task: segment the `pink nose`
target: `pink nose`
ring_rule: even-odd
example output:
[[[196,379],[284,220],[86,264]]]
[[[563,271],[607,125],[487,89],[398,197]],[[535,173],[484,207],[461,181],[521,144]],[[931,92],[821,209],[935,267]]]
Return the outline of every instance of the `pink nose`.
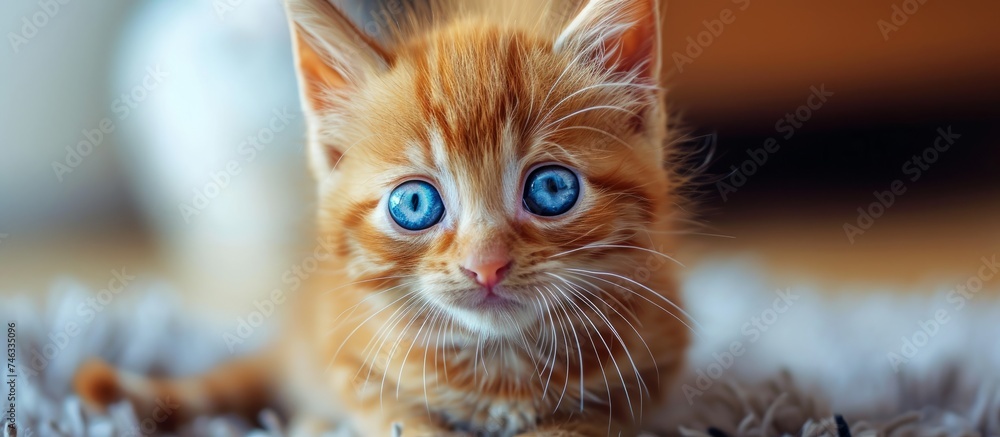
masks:
[[[462,270],[471,277],[479,284],[491,289],[502,280],[509,269],[511,264],[511,260],[506,250],[503,250],[498,248],[484,251],[476,251],[471,254],[464,260],[461,266]]]

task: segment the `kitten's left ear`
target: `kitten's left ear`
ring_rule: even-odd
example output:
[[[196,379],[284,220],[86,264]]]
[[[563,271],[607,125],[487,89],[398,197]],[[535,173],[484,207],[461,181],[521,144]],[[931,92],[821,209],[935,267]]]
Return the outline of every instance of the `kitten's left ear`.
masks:
[[[661,69],[660,36],[660,13],[658,0],[586,0],[585,5],[558,37],[553,48],[558,51],[570,50],[583,55],[613,71],[633,75],[637,79],[659,85],[659,76]]]
[[[392,63],[394,57],[371,37],[365,34],[339,9],[326,0],[285,0],[293,37],[294,51],[303,107],[306,116],[309,133],[309,160],[317,177],[322,179],[331,171],[345,151],[346,144],[332,144],[319,138],[323,115],[338,108],[351,98],[351,91],[357,88],[368,76],[386,70]]]

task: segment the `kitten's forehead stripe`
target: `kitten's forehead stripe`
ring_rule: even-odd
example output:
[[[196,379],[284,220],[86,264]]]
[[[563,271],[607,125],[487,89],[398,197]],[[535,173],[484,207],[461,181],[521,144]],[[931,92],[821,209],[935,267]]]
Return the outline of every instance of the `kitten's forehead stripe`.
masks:
[[[422,103],[424,116],[440,125],[446,142],[456,154],[471,146],[480,150],[497,146],[498,120],[504,120],[513,115],[518,119],[520,125],[524,125],[523,115],[513,113],[519,101],[526,101],[519,72],[522,67],[522,54],[513,38],[501,38],[498,30],[494,29],[475,35],[473,41],[438,40],[431,43],[429,53],[417,57],[414,62],[418,67],[419,76],[416,90]],[[484,50],[491,58],[489,62],[475,62],[476,58],[482,56]],[[476,100],[476,105],[463,104],[471,99]]]
[[[444,126],[447,122],[443,110],[436,106],[432,94],[431,76],[436,72],[429,71],[431,68],[424,57],[419,57],[415,60],[414,88],[416,96],[416,101],[419,105],[420,114],[420,118],[424,123],[431,122]]]

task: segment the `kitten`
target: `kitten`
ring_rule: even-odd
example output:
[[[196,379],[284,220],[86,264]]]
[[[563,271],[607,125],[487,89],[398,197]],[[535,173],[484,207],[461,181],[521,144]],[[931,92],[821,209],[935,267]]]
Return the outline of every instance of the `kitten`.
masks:
[[[281,339],[263,355],[187,380],[148,379],[118,372],[102,363],[87,364],[77,376],[76,388],[89,404],[100,406],[127,397],[140,409],[167,395],[181,402],[173,421],[216,411],[254,412],[280,396],[300,415],[349,423],[360,436],[387,436],[398,423],[406,435],[496,435],[577,436],[634,434],[675,378],[688,342],[688,329],[665,250],[678,218],[679,177],[668,166],[666,111],[660,86],[659,6],[656,0],[591,0],[575,7],[562,2],[465,2],[462,9],[412,15],[394,27],[392,42],[383,44],[362,32],[325,0],[287,0],[308,130],[310,165],[318,180],[320,234],[337,242],[326,267],[335,271],[298,295]],[[489,10],[506,4],[505,16]]]

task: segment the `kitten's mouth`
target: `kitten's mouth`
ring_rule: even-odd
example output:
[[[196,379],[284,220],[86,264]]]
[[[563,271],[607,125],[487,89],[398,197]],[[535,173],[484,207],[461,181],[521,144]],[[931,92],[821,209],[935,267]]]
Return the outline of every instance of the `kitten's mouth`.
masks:
[[[449,306],[455,316],[467,327],[483,335],[515,338],[522,334],[522,330],[527,328],[537,321],[538,316],[532,308],[531,298],[523,294],[529,289],[524,286],[506,286],[500,285],[489,291],[483,288],[471,288],[451,293]]]
[[[510,290],[502,286],[498,286],[491,290],[483,288],[475,289],[467,291],[467,295],[458,301],[458,305],[468,310],[481,311],[510,311],[520,309],[523,305],[517,300],[510,296]]]

